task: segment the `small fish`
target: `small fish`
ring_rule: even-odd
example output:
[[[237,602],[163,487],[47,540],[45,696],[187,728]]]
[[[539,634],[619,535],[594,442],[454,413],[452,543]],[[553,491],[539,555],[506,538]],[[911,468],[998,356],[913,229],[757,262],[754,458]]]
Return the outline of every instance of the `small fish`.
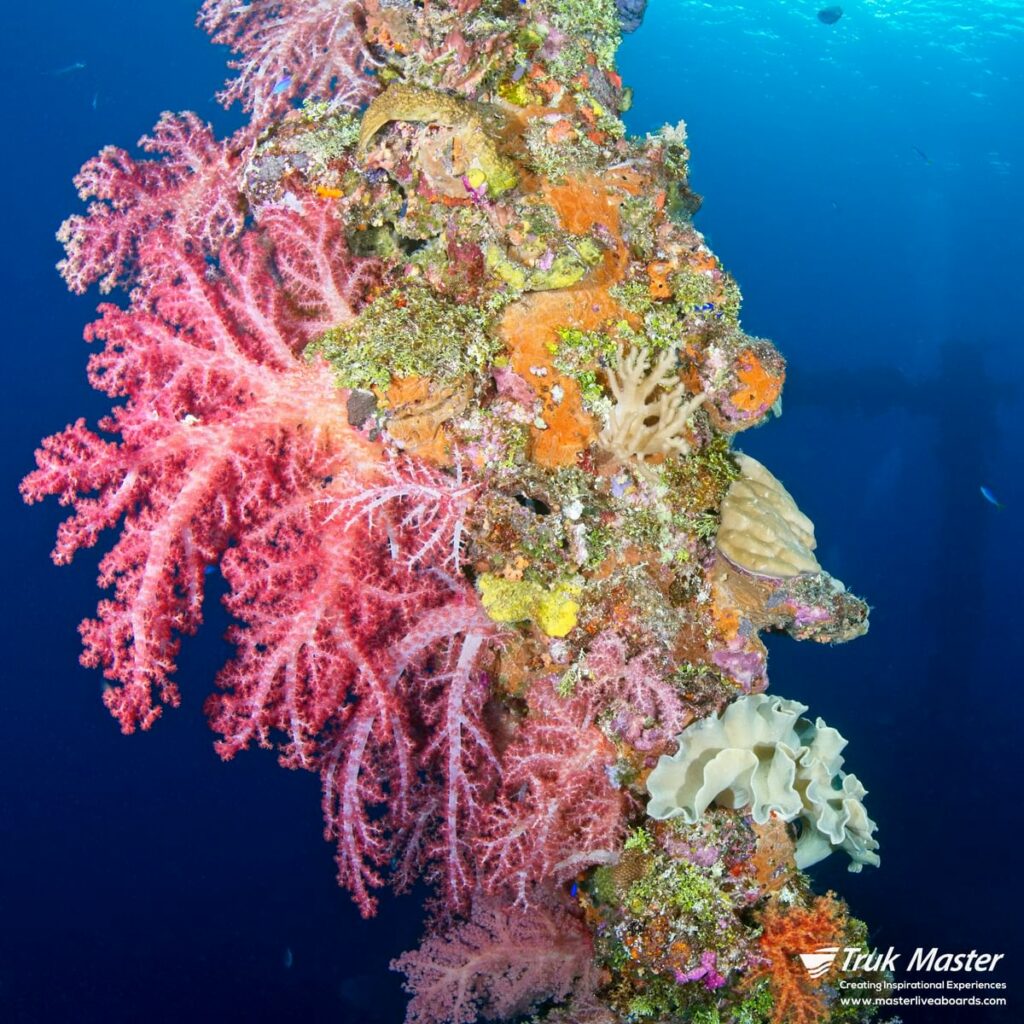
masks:
[[[97,92],[92,96],[91,106],[94,112],[98,109],[99,93]]]
[[[61,76],[73,73],[82,70],[86,68],[86,63],[79,61],[77,61],[69,65],[56,69],[50,71],[49,74],[53,76]]]
[[[817,12],[817,16],[818,20],[825,24],[830,25],[834,24],[842,18],[844,12],[841,6],[836,5],[823,8]]]
[[[912,146],[913,151],[919,156],[926,165],[932,165],[933,161],[921,149],[916,146]]]
[[[980,493],[986,501],[998,509],[1003,509],[1005,506],[996,498],[991,490],[985,485],[980,485]]]
[[[290,75],[286,75],[275,84],[271,94],[274,96],[279,96],[291,87],[293,80]]]
[[[293,951],[290,947],[286,947],[283,954],[282,961],[283,967],[287,970],[292,968],[294,961]]]

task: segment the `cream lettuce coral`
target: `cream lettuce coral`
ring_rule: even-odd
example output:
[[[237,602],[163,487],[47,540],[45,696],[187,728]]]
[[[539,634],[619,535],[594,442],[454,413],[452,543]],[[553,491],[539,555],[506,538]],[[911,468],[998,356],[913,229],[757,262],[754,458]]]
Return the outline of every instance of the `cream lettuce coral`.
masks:
[[[878,843],[873,836],[876,824],[868,817],[862,802],[867,791],[855,776],[843,773],[841,752],[848,742],[820,718],[814,723],[799,716],[808,709],[805,705],[775,696],[759,694],[740,697],[719,716],[706,718],[686,728],[678,737],[679,748],[675,756],[662,756],[646,782],[651,797],[646,812],[654,819],[680,818],[693,825],[712,804],[733,809],[748,808],[755,822],[765,825],[773,816],[788,822],[799,820],[802,829],[796,844],[796,864],[801,870],[821,860],[834,850],[843,849],[851,858],[850,871],[860,871],[863,864],[879,865]]]

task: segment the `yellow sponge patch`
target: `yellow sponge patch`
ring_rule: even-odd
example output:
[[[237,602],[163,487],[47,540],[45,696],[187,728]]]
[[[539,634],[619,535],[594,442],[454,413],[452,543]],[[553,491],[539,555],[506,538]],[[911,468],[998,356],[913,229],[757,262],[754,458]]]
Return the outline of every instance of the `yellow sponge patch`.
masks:
[[[534,621],[543,632],[552,637],[564,637],[575,627],[580,606],[576,599],[582,590],[580,584],[567,581],[561,582],[549,589],[537,583],[523,580],[511,580],[486,572],[478,578],[477,585],[485,612],[496,622]]]

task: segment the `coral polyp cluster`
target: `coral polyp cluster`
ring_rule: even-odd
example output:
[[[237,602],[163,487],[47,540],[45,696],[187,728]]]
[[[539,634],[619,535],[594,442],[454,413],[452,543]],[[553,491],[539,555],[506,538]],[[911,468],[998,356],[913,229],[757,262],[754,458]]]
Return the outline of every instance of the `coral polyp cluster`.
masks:
[[[737,436],[778,412],[786,365],[771,343],[743,332],[738,288],[696,229],[684,125],[632,139],[620,118],[631,99],[614,66],[621,14],[612,0],[371,0],[309,3],[207,0],[200,20],[239,54],[225,100],[242,102],[253,122],[223,143],[190,115],[162,119],[142,161],[110,148],[85,166],[78,182],[91,208],[65,223],[63,272],[73,290],[131,288],[125,308],[104,304],[88,336],[107,343],[89,364],[92,382],[120,403],[96,435],[81,421],[45,442],[23,491],[30,501],[52,494],[73,507],[54,556],[62,562],[121,520],[122,536],[104,560],[100,584],[113,590],[82,628],[87,660],[110,679],[106,702],[126,731],[147,727],[180,698],[173,671],[181,638],[200,626],[205,575],[216,566],[226,580],[235,651],[207,708],[225,759],[251,745],[276,748],[283,763],[320,774],[328,837],[336,841],[339,880],[369,916],[381,886],[434,885],[436,910],[421,948],[396,960],[410,990],[410,1024],[467,1024],[480,1016],[612,1024],[639,1021],[799,1024],[870,1016],[838,1004],[834,979],[801,975],[803,945],[863,945],[864,930],[835,896],[815,896],[801,869],[842,848],[857,866],[879,863],[862,785],[841,769],[839,732],[798,717],[807,706],[767,695],[767,628],[830,644],[865,632],[868,608],[817,563],[813,525],[769,470],[737,449]],[[620,4],[634,23],[643,5]]]

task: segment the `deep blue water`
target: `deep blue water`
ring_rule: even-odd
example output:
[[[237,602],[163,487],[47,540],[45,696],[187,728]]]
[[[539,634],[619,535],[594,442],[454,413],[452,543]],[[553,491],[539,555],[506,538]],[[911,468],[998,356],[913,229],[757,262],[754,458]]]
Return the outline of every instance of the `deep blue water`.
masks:
[[[848,767],[864,780],[882,843],[882,869],[849,876],[835,857],[814,872],[820,887],[835,886],[870,924],[876,945],[1005,952],[1011,1010],[904,1012],[906,1022],[1021,1020],[1020,860],[1021,708],[1019,649],[1023,484],[1017,438],[1021,419],[1024,246],[1024,2],[850,0],[836,26],[820,24],[814,3],[653,0],[645,25],[623,46],[622,74],[637,90],[629,126],[639,132],[685,118],[691,135],[693,186],[706,197],[697,222],[744,289],[744,328],[774,340],[791,362],[783,417],[740,441],[779,475],[817,524],[822,563],[873,605],[870,635],[838,649],[772,642],[771,690],[806,703],[849,738]],[[280,771],[270,754],[251,753],[223,766],[212,751],[200,704],[223,654],[215,600],[202,637],[186,646],[180,673],[186,704],[145,736],[121,738],[99,701],[99,676],[78,667],[75,623],[94,606],[95,556],[58,571],[47,561],[59,508],[23,509],[14,490],[39,438],[81,414],[96,419],[106,404],[85,383],[82,332],[95,298],[73,299],[51,268],[60,254],[52,232],[77,203],[70,180],[82,161],[106,143],[131,144],[167,109],[194,109],[226,132],[237,122],[212,102],[225,58],[192,26],[193,1],[72,4],[62,0],[9,10],[2,43],[4,244],[1,249],[7,382],[0,496],[6,527],[3,700],[0,706],[0,1020],[91,1022],[245,1020],[398,1022],[404,1001],[386,960],[416,942],[418,897],[386,903],[379,918],[363,923],[334,883],[331,849],[321,841],[316,777]],[[980,497],[983,482],[1007,505],[999,512]]]

